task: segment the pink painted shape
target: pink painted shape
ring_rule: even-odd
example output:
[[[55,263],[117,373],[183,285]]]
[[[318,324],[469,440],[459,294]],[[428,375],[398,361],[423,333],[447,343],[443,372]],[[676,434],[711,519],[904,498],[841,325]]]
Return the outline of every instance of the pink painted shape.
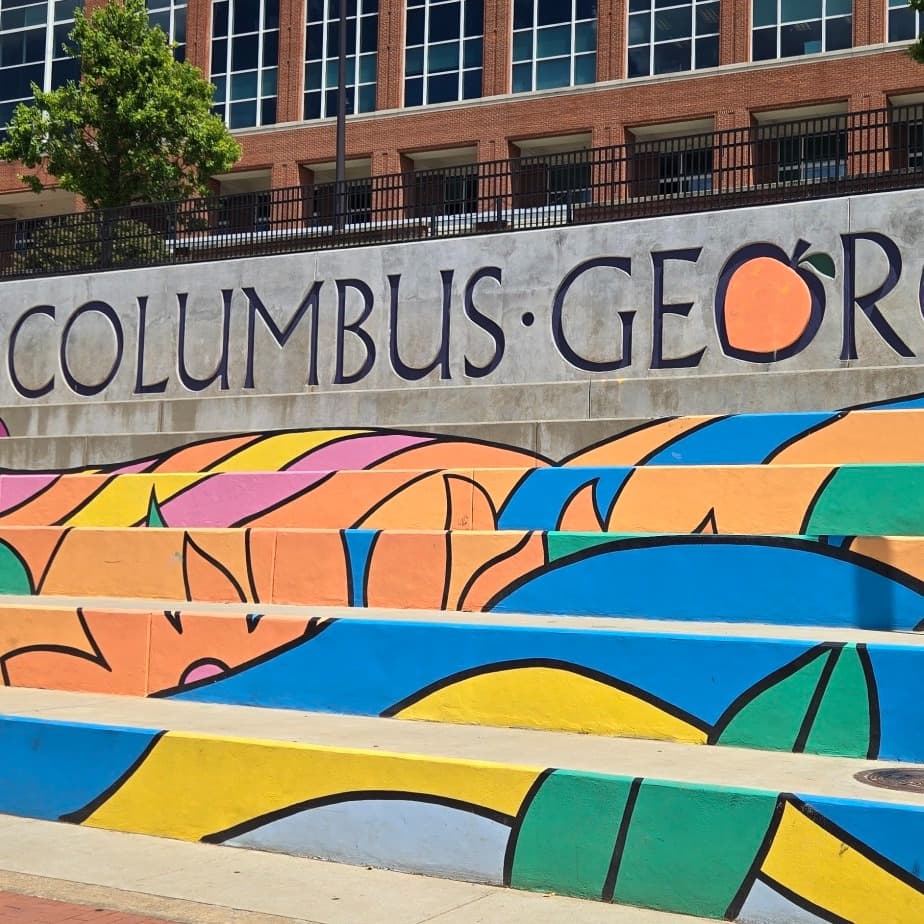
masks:
[[[130,463],[115,469],[111,471],[116,474],[124,474],[141,473],[146,472],[155,466],[159,460],[155,459],[148,459],[136,462]]]
[[[434,437],[403,434],[381,433],[340,440],[320,447],[288,467],[286,471],[321,470],[338,471],[363,469],[398,451],[425,443],[433,442]]]
[[[226,672],[227,666],[217,661],[209,661],[198,665],[184,674],[181,681],[181,685],[192,684],[204,679],[217,676]]]
[[[7,427],[2,419],[0,419],[0,438],[10,436],[9,431]]]
[[[224,528],[269,508],[314,485],[330,473],[324,471],[302,472],[223,473],[208,478],[173,499],[161,504],[160,509],[167,525],[173,527],[195,526]]]
[[[60,476],[56,474],[15,474],[0,476],[0,513],[10,510],[34,496],[56,480]]]

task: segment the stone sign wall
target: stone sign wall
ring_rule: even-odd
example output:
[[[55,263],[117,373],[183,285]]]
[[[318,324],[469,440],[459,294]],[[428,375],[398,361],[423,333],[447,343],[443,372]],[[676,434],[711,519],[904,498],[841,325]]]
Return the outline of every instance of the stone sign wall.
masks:
[[[924,351],[924,246],[924,190],[620,223],[23,281],[0,283],[0,406],[156,397],[409,387],[438,384],[500,384],[638,377],[887,366],[918,362]]]

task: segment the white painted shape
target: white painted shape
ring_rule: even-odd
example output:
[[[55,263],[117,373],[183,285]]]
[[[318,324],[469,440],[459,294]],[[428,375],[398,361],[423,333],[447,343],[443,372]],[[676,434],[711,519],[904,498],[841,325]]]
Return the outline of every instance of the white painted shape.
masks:
[[[255,830],[229,840],[227,844],[359,865],[364,865],[490,884],[502,884],[504,856],[510,833],[508,826],[473,813],[443,805],[406,800],[363,799],[312,808],[267,824]]]

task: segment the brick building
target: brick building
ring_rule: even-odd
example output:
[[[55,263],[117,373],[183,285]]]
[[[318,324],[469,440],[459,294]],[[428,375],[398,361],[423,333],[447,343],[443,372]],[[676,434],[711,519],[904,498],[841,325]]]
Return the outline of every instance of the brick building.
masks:
[[[924,15],[911,12],[905,0],[348,0],[348,179],[424,172],[442,197],[466,197],[466,165],[526,158],[534,165],[525,186],[549,196],[577,182],[573,169],[555,170],[556,154],[609,145],[637,145],[649,152],[639,176],[655,186],[666,171],[675,183],[697,187],[716,166],[702,144],[659,148],[666,139],[745,129],[756,134],[783,121],[823,118],[829,127],[857,113],[924,102],[924,69],[903,53],[912,38],[924,30]],[[199,66],[216,86],[216,108],[242,142],[244,155],[232,174],[215,179],[221,193],[252,193],[275,187],[321,187],[334,176],[338,0],[149,0],[151,15],[180,45],[177,53]],[[0,0],[0,125],[35,82],[49,89],[70,75],[73,64],[57,50],[71,26],[75,0]],[[820,144],[795,135],[773,155],[778,179],[816,178],[847,157],[835,136]],[[13,167],[0,165],[0,219],[71,210],[74,197],[53,189],[39,198],[23,191]],[[911,122],[900,142],[911,161],[924,156],[920,122]],[[350,209],[363,210],[362,183],[353,183]],[[546,158],[549,169],[535,170]]]

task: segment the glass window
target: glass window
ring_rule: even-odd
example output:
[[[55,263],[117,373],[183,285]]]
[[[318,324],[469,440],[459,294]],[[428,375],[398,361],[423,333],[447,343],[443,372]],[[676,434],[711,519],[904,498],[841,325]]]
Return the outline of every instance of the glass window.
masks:
[[[767,60],[852,48],[852,0],[753,0],[752,43],[752,60]]]
[[[147,7],[149,11],[149,20],[151,24],[160,26],[169,41],[176,44],[174,52],[176,59],[181,61],[185,59],[187,4],[186,0],[147,0]],[[227,1],[221,4],[224,9],[224,15],[227,16]],[[225,21],[224,32],[226,33],[228,25]]]
[[[593,83],[596,78],[597,0],[514,0],[513,60],[512,83],[514,93]]]
[[[214,109],[232,129],[245,128],[276,123],[276,107],[278,55],[278,18],[279,0],[212,0],[212,47],[210,80],[215,86]]]
[[[924,13],[917,13],[912,10],[906,0],[888,0],[888,41],[913,41],[924,32]]]
[[[718,66],[719,16],[719,0],[635,0],[630,5],[628,28],[629,43],[628,77],[645,77],[656,74],[673,73]]]
[[[6,127],[17,105],[32,100],[31,84],[35,83],[41,90],[50,91],[79,76],[79,63],[66,55],[62,47],[73,27],[74,9],[82,5],[72,0],[43,0],[37,3],[32,0],[0,0],[0,102],[0,137],[4,136]]]
[[[336,117],[338,106],[339,0],[308,0],[307,7],[304,119]],[[378,22],[378,0],[350,0],[347,5],[346,51],[346,114],[371,111],[375,109],[377,63]]]
[[[484,0],[408,0],[405,52],[405,107],[481,97]]]
[[[761,131],[754,171],[766,182],[816,182],[841,178],[846,175],[847,159],[847,135],[843,118],[827,117],[809,122],[766,126]]]

